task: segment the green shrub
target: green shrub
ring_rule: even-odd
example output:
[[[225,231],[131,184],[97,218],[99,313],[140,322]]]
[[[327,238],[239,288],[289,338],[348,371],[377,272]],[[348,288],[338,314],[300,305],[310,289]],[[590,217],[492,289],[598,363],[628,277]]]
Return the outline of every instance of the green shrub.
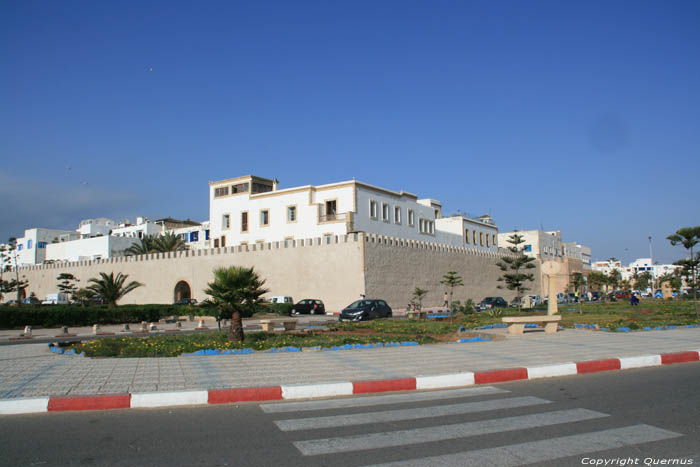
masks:
[[[47,328],[63,326],[89,326],[95,324],[107,324],[138,323],[144,321],[153,322],[172,315],[189,314],[182,312],[181,308],[172,305],[151,304],[147,305],[124,305],[111,308],[105,305],[91,305],[87,306],[73,305],[40,305],[0,306],[0,328],[5,329],[21,328],[27,325]]]

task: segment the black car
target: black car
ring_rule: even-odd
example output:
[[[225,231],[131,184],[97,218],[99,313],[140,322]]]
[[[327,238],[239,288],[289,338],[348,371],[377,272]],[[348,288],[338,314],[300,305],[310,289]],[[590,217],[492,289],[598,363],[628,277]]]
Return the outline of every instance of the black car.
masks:
[[[354,302],[341,311],[339,319],[341,321],[363,321],[378,318],[388,318],[392,316],[392,311],[389,305],[384,300],[370,299],[362,299]]]
[[[291,311],[292,315],[301,314],[325,314],[325,308],[324,304],[321,300],[315,299],[304,299],[293,305]]]
[[[479,311],[484,311],[489,310],[495,308],[508,308],[508,303],[501,297],[486,297],[479,303],[478,307]]]

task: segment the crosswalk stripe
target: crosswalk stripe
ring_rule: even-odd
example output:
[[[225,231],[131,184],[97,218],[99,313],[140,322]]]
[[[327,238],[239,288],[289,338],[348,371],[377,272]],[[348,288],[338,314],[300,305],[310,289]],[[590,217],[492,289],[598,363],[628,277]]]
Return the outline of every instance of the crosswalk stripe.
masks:
[[[276,413],[355,407],[361,407],[400,403],[447,399],[461,397],[474,397],[478,396],[508,393],[508,390],[489,386],[439,391],[419,392],[400,394],[347,398],[302,402],[288,402],[261,404],[260,408],[267,413]]]
[[[407,430],[403,430],[333,438],[298,441],[293,443],[302,454],[307,456],[364,450],[409,445],[495,433],[519,430],[606,417],[609,415],[585,409],[564,410],[480,421]]]
[[[276,425],[283,431],[289,431],[348,426],[365,424],[438,417],[520,407],[551,403],[551,401],[535,397],[528,396],[502,399],[428,407],[373,412],[367,413],[282,420],[275,421]]]
[[[413,459],[402,461],[375,465],[371,467],[423,467],[427,465],[444,467],[491,466],[507,467],[559,459],[566,457],[580,455],[637,444],[659,441],[681,436],[681,434],[646,425],[641,424],[625,427],[605,430],[530,442],[440,456]]]

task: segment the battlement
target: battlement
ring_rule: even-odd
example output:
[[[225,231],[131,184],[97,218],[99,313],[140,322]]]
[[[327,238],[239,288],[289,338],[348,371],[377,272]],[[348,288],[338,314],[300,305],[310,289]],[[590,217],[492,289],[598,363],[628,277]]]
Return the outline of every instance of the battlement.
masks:
[[[148,262],[184,258],[215,256],[239,253],[258,252],[294,248],[326,247],[330,245],[363,242],[370,244],[389,246],[397,248],[405,248],[427,250],[436,252],[460,254],[498,259],[502,257],[513,255],[507,249],[501,249],[497,252],[481,250],[474,248],[459,247],[435,242],[419,241],[380,235],[363,233],[359,232],[342,235],[287,240],[255,244],[249,244],[218,248],[187,250],[182,251],[118,257],[103,259],[76,261],[68,261],[20,267],[19,271],[35,271],[56,270],[99,265]]]

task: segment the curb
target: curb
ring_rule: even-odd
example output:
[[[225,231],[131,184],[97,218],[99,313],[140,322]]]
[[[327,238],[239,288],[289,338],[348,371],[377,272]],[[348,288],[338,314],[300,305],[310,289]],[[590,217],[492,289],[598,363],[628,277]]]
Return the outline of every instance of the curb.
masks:
[[[0,400],[0,415],[69,411],[145,408],[234,403],[238,402],[292,400],[411,390],[440,389],[521,380],[525,380],[665,365],[700,361],[700,350],[682,352],[607,359],[521,368],[500,369],[472,372],[393,379],[349,382],[338,382],[262,387],[141,393],[83,396],[59,396]]]

